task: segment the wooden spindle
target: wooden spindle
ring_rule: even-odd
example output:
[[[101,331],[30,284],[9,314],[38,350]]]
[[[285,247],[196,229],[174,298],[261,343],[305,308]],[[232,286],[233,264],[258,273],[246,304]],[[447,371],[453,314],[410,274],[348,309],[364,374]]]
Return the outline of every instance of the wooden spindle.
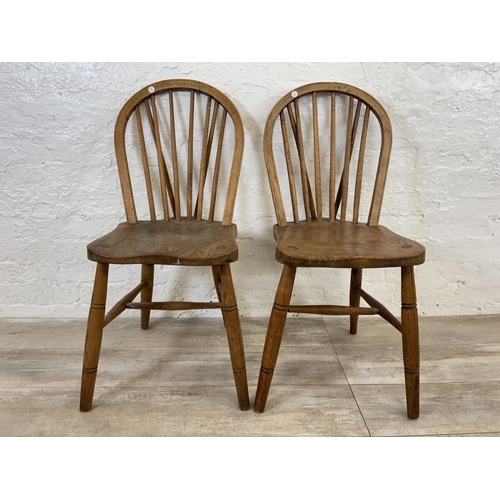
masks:
[[[210,127],[208,140],[207,147],[207,151],[205,169],[209,168],[208,167],[211,151],[214,136],[215,136],[216,125],[218,114],[219,104],[216,100],[214,103],[214,108],[212,114]]]
[[[312,203],[311,196],[308,187],[309,182],[305,160],[303,141],[302,134],[299,106],[298,100],[294,100],[294,104],[295,108],[296,136],[298,152],[303,194],[306,220],[310,221],[312,217],[311,204]]]
[[[352,130],[353,108],[353,104],[354,100],[352,96],[349,96],[349,101],[346,134],[346,140],[343,171],[341,182],[342,189],[341,204],[341,221],[346,221],[347,205],[348,191],[349,175],[350,157],[352,142]]]
[[[362,102],[358,100],[357,102],[355,114],[352,127],[351,141],[350,156],[352,159],[353,148],[354,150],[354,145],[357,133],[357,129],[359,121],[362,103]]]
[[[170,220],[168,207],[167,192],[167,183],[166,178],[168,174],[166,168],[162,151],[160,134],[159,133],[159,122],[158,118],[156,105],[154,96],[152,96],[151,100],[153,112],[154,130],[157,153],[158,163],[159,168],[161,185],[162,189],[162,198],[164,213],[164,220]]]
[[[329,218],[330,222],[333,222],[335,218],[335,191],[336,169],[336,96],[335,92],[331,92],[330,126],[330,175],[329,198]]]
[[[215,133],[216,124],[219,105],[218,101],[214,101],[214,107],[211,118],[209,131],[208,138],[206,146],[206,150],[205,161],[203,165],[204,172],[203,179],[202,193],[204,193],[206,181],[207,178],[210,159],[213,140]]]
[[[142,120],[139,106],[138,106],[135,113],[138,130],[143,167],[147,194],[148,199],[148,203],[151,221],[156,221],[156,212],[152,187],[151,176],[144,135],[142,124]]]
[[[194,99],[195,97],[194,90],[191,90],[190,95],[189,127],[188,138],[188,154],[187,177],[187,219],[190,220],[192,219],[192,207],[193,185],[193,156],[194,134]]]
[[[364,118],[358,158],[354,198],[353,217],[353,222],[357,224],[359,217],[359,212],[361,193],[363,171],[368,127],[370,113],[370,109],[367,107],[365,107],[365,114]]]
[[[169,100],[170,122],[170,128],[172,160],[173,173],[174,181],[174,190],[175,194],[174,199],[175,212],[174,210],[175,219],[179,221],[181,220],[180,200],[179,171],[178,168],[178,160],[176,143],[175,122],[175,114],[174,105],[173,94],[172,90],[169,90]]]
[[[292,207],[294,222],[298,223],[300,219],[299,218],[297,200],[297,195],[295,183],[295,178],[293,170],[293,164],[291,158],[290,147],[289,143],[285,116],[283,110],[280,113],[280,121],[283,140],[284,146],[285,157],[288,174],[289,185]]]
[[[164,172],[166,183],[166,188],[169,200],[173,211],[175,210],[174,199],[174,195],[171,184],[167,169],[166,168],[166,163],[163,154],[161,151],[158,153],[158,145],[159,133],[157,138],[155,131],[155,125],[156,121],[153,115],[149,105],[148,100],[144,102],[146,108],[148,119],[155,143],[157,150],[157,154],[161,154],[160,155],[161,159],[158,163],[158,168],[161,173],[161,166],[159,165],[164,165]],[[160,177],[161,180],[161,174]]]
[[[207,150],[209,132],[209,128],[211,107],[211,98],[208,96],[205,114],[205,120],[203,132],[202,149],[202,155],[200,165],[198,193],[195,212],[197,221],[202,219],[203,200],[203,194],[206,174],[205,167],[207,163],[206,156],[208,151]]]
[[[289,104],[287,108],[288,113],[296,145],[299,151],[299,144],[300,140],[299,139],[296,119],[295,119],[293,110],[291,105]],[[308,206],[311,213],[311,217],[312,219],[316,218],[315,210],[313,200],[312,190],[310,184],[309,178],[307,174],[307,169],[306,172],[306,187],[308,195],[309,202],[307,206]],[[304,200],[305,203],[305,197]]]
[[[316,211],[317,209],[317,219],[320,223],[322,220],[322,198],[321,175],[320,147],[319,140],[318,108],[317,101],[317,94],[315,91],[312,96],[313,104],[313,126],[314,148],[314,157],[315,179]]]
[[[221,124],[219,130],[219,137],[217,150],[213,176],[211,199],[209,213],[209,222],[214,220],[217,192],[221,161],[223,144],[224,136],[227,114],[227,110],[223,109]]]
[[[349,95],[349,107],[346,134],[346,144],[344,158],[344,167],[339,185],[335,202],[335,215],[336,217],[340,205],[342,205],[341,214],[341,220],[345,221],[347,208],[348,190],[348,184],[350,165],[356,136],[360,113],[361,105],[361,101],[358,101],[355,113],[354,120],[352,119],[353,103],[353,97]],[[342,214],[344,215],[342,219]]]

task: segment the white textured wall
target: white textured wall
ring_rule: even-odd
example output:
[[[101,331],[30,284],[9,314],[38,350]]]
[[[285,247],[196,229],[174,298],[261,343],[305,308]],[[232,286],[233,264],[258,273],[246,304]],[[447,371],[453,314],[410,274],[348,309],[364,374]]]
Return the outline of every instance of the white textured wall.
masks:
[[[427,263],[416,269],[420,312],[427,315],[500,313],[500,64],[460,63],[433,64],[413,63],[245,63],[0,64],[0,317],[86,317],[95,266],[86,259],[86,243],[110,230],[124,218],[113,151],[113,128],[117,112],[129,96],[147,84],[162,79],[183,77],[201,80],[221,88],[239,107],[246,129],[246,145],[235,220],[239,228],[240,261],[232,266],[242,316],[268,316],[281,268],[274,260],[274,243],[271,232],[274,216],[262,152],[262,133],[267,114],[277,99],[296,86],[315,81],[341,81],[364,88],[385,106],[393,122],[394,146],[381,223],[427,246]],[[176,269],[167,279],[168,268],[157,271],[156,298],[201,300],[212,299],[211,276],[206,270]],[[349,271],[303,270],[298,273],[294,301],[346,301]],[[399,272],[376,270],[365,272],[366,289],[397,313],[399,298]],[[139,267],[111,267],[109,302],[115,301],[139,281]]]

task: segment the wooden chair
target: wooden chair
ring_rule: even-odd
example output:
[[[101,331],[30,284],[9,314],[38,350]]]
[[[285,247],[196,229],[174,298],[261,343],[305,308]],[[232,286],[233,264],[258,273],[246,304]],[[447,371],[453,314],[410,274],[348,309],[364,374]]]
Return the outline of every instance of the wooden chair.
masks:
[[[221,309],[227,335],[239,406],[241,410],[247,410],[249,406],[244,350],[236,298],[229,264],[237,260],[236,227],[232,222],[244,144],[244,132],[241,118],[234,104],[224,95],[212,86],[192,80],[167,80],[155,83],[140,90],[127,101],[118,115],[115,128],[115,151],[127,221],[120,224],[111,232],[87,245],[88,258],[97,263],[94,286],[88,320],[82,375],[80,411],[89,411],[92,406],[103,328],[126,309],[141,309],[141,328],[148,329],[151,310]],[[177,266],[211,266],[217,297],[213,302],[153,302],[154,265]],[[105,314],[109,264],[141,264],[141,282]],[[133,302],[139,292],[141,301]]]
[[[257,413],[264,411],[288,312],[300,313],[350,316],[350,334],[356,334],[359,315],[378,314],[402,333],[403,354],[408,416],[416,419],[419,415],[419,345],[414,266],[425,262],[425,247],[378,225],[392,142],[392,130],[388,114],[375,99],[360,89],[342,83],[314,83],[300,87],[284,96],[270,112],[264,132],[264,153],[277,220],[274,230],[277,260],[283,267],[269,322],[254,408]],[[290,301],[297,267],[330,268],[351,268],[349,305],[291,305]],[[363,268],[401,267],[402,284],[400,321],[361,287]],[[360,307],[361,297],[370,307]]]

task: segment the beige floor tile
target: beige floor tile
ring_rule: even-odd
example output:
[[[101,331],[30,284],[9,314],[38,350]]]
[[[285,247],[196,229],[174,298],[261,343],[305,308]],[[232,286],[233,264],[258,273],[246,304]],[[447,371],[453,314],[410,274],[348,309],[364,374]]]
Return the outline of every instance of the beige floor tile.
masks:
[[[421,393],[420,417],[416,420],[409,420],[406,415],[405,393],[403,385],[352,385],[353,391],[368,428],[372,436],[406,436],[474,434],[486,433],[491,434],[500,433],[500,382],[484,382],[482,383],[421,384]]]
[[[315,347],[289,347],[283,346],[280,350],[280,352],[274,373],[271,389],[276,385],[329,385],[348,384],[341,366],[331,346],[323,348]],[[259,357],[257,370],[260,370],[260,363],[261,357]]]
[[[421,383],[456,382],[467,382],[487,380],[500,380],[500,345],[489,344],[483,345],[459,344],[461,345],[422,345],[421,350]],[[350,384],[391,384],[403,382],[402,347],[360,346],[336,346],[336,352]]]
[[[49,320],[27,319],[0,319],[0,349],[44,348],[83,349],[85,333],[86,322],[79,320]]]
[[[367,436],[368,432],[350,390],[345,386],[324,388],[278,387],[267,411],[262,414],[257,414],[251,410],[243,412],[237,408],[234,389],[226,387],[195,387],[180,389],[160,387],[128,388],[119,387],[96,390],[94,408],[86,414],[78,411],[78,391],[59,389],[0,389],[0,436]]]
[[[232,384],[232,372],[228,349],[215,348],[210,350],[178,349],[108,349],[102,349],[97,381],[98,387],[115,385],[142,386],[163,384],[180,386],[206,383],[213,385]],[[0,387],[79,387],[82,367],[82,352],[66,350],[2,349],[0,353],[0,363],[4,369],[0,374]]]

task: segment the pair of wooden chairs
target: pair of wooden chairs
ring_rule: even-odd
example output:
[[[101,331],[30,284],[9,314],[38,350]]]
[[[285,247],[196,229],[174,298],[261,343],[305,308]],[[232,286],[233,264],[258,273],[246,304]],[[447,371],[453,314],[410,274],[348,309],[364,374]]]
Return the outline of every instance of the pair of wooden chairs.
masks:
[[[113,231],[88,245],[88,258],[97,264],[85,343],[80,408],[83,412],[91,410],[99,358],[103,328],[126,309],[141,309],[141,328],[147,329],[151,310],[221,309],[226,330],[239,407],[242,411],[250,408],[243,341],[230,265],[237,260],[236,227],[232,222],[244,144],[243,124],[235,105],[218,90],[207,84],[190,80],[168,80],[155,83],[139,91],[126,102],[118,116],[115,129],[115,151],[127,221],[118,225]],[[391,124],[386,112],[375,99],[360,89],[342,83],[316,83],[303,86],[284,96],[271,111],[264,131],[264,153],[277,220],[274,230],[277,260],[283,268],[269,322],[254,408],[258,412],[264,411],[288,312],[350,316],[350,332],[355,335],[359,315],[378,314],[402,333],[408,417],[419,418],[419,348],[414,266],[424,262],[425,248],[378,225],[392,142]],[[154,265],[211,266],[218,301],[213,302],[154,302],[153,297]],[[290,305],[296,271],[298,267],[351,268],[350,305]],[[402,281],[400,321],[362,288],[362,269],[400,266]],[[105,313],[109,264],[141,264],[141,283]],[[360,307],[361,297],[370,307]]]

